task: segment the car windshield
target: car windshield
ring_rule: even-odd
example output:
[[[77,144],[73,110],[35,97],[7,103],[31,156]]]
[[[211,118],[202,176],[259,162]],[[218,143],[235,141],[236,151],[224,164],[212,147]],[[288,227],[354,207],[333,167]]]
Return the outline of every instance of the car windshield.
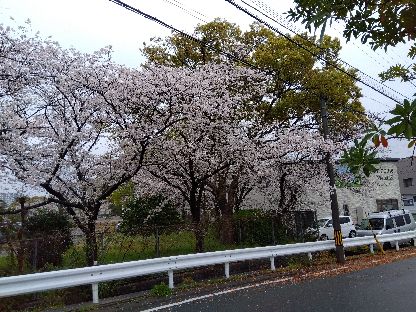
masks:
[[[360,229],[367,230],[380,230],[384,228],[384,219],[382,218],[372,218],[370,219],[363,219],[360,226]]]
[[[323,227],[325,224],[329,219],[321,219],[317,221],[318,227]]]

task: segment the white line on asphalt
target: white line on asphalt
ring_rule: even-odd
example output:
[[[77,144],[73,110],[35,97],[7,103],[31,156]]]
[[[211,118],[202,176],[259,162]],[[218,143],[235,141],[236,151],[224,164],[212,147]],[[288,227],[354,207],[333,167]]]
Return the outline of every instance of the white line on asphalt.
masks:
[[[142,312],[151,312],[166,309],[188,303],[216,296],[218,296],[238,291],[271,284],[285,282],[289,281],[293,281],[297,280],[293,277],[285,278],[268,281],[263,282],[241,287],[234,288],[214,293],[197,297],[192,298],[177,302],[157,307],[145,310],[142,310]],[[346,265],[341,267],[327,270],[323,270],[319,272],[312,273],[306,275],[313,276],[319,276],[323,274],[336,271],[340,271],[348,267]]]
[[[293,278],[283,278],[281,279],[280,279],[258,283],[251,285],[231,289],[210,294],[202,296],[192,298],[188,299],[178,302],[161,306],[154,308],[153,308],[141,311],[143,312],[147,312],[158,311],[160,310],[169,308],[187,303],[212,297],[230,293],[238,291],[256,287],[276,283],[284,282],[293,280]]]

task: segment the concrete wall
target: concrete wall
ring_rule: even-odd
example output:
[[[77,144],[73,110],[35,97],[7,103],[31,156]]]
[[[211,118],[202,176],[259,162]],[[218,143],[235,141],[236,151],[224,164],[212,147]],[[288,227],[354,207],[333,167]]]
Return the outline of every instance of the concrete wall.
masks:
[[[413,164],[411,160],[413,158],[409,157],[409,158],[405,158],[398,161],[397,164],[399,179],[401,194],[406,195],[411,195],[415,194],[416,196],[416,158],[413,159]],[[413,180],[413,184],[414,185],[405,187],[403,180],[408,178],[412,178]]]
[[[381,162],[377,167],[378,169],[376,173],[372,174],[366,183],[362,187],[337,188],[338,202],[341,214],[343,214],[343,206],[348,205],[349,212],[355,222],[360,223],[361,221],[367,214],[378,210],[377,204],[377,200],[397,199],[399,208],[403,208],[401,198],[396,161],[392,162]],[[331,215],[330,203],[328,194],[328,200],[325,204],[315,208],[317,212],[318,218]]]

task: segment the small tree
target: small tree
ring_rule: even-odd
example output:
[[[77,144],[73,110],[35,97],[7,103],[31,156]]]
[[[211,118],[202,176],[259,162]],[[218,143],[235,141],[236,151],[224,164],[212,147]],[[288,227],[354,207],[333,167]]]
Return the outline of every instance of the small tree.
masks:
[[[26,237],[29,238],[27,242],[28,246],[27,246],[30,251],[29,256],[30,263],[34,264],[36,269],[41,269],[48,263],[56,266],[61,264],[63,255],[67,249],[71,246],[72,242],[71,231],[72,225],[67,214],[64,214],[57,211],[41,209],[27,219],[25,227],[26,233]]]

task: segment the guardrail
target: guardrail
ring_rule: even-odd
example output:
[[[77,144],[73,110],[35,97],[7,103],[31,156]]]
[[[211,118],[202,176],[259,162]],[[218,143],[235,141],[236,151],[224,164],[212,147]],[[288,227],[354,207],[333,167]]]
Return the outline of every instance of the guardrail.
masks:
[[[164,272],[168,272],[169,287],[174,288],[173,275],[174,270],[188,269],[194,267],[207,266],[217,264],[224,264],[225,277],[229,278],[229,264],[233,262],[265,258],[269,258],[271,263],[271,270],[275,270],[274,261],[275,257],[300,254],[308,254],[309,259],[312,259],[312,253],[336,248],[333,240],[322,241],[271,246],[201,253],[119,263],[48,272],[6,277],[0,278],[0,298],[10,296],[69,287],[92,284],[93,303],[98,303],[98,283]],[[416,231],[381,235],[376,238],[382,243],[393,242],[398,250],[399,242],[413,239],[416,247]],[[343,239],[345,248],[367,245],[371,246],[369,251],[373,252],[373,247],[376,242],[373,236],[360,237]]]

